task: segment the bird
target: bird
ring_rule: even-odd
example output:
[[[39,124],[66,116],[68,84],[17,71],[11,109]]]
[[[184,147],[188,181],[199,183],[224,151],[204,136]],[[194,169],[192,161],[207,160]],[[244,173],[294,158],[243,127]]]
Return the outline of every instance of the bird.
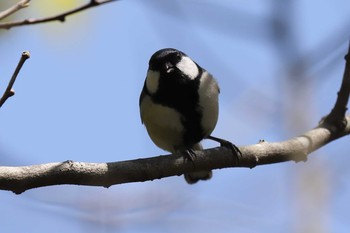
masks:
[[[219,142],[225,145],[228,145],[236,151],[238,148],[231,143],[225,140],[211,136],[218,120],[219,108],[218,98],[220,91],[219,85],[214,77],[207,71],[199,65],[183,52],[173,48],[165,48],[157,51],[152,55],[149,61],[149,66],[139,100],[140,114],[142,123],[145,125],[148,134],[155,145],[164,150],[173,153],[185,151],[191,159],[195,159],[195,151],[204,149],[200,142],[204,139],[211,139]],[[212,176],[212,170],[191,172],[183,175],[188,184],[195,184],[200,180],[209,180]]]

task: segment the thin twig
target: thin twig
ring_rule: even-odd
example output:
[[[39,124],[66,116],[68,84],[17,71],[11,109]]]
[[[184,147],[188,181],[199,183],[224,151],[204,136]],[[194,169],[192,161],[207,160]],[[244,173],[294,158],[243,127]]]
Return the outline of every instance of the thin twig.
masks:
[[[118,0],[90,0],[90,2],[86,4],[68,11],[52,16],[43,18],[35,19],[27,19],[19,21],[0,23],[0,29],[9,29],[13,27],[19,26],[36,24],[49,22],[53,21],[57,21],[64,22],[66,17],[68,16],[87,9],[93,7],[104,4],[112,2]]]
[[[14,90],[12,88],[21,69],[23,65],[28,58],[30,58],[30,54],[28,51],[24,51],[16,68],[13,74],[11,79],[8,84],[8,85],[3,95],[0,100],[0,109],[4,103],[5,103],[7,99],[15,94]]]
[[[32,0],[22,0],[11,7],[4,11],[0,12],[0,20],[5,18],[21,9],[29,6],[29,2]]]

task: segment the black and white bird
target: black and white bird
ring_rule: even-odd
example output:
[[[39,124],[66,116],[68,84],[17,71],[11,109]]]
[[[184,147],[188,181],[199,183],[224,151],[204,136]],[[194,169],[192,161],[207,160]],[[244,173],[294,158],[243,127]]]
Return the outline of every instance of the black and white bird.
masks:
[[[149,62],[149,67],[139,102],[141,119],[146,128],[149,135],[153,142],[160,148],[173,153],[180,151],[187,151],[191,152],[202,149],[200,141],[205,138],[221,140],[210,136],[216,125],[218,118],[218,97],[220,90],[218,84],[211,74],[201,67],[183,52],[170,48],[166,48],[158,51],[153,54]],[[185,174],[185,179],[190,185],[200,180],[209,180],[212,176],[212,171],[202,171]]]

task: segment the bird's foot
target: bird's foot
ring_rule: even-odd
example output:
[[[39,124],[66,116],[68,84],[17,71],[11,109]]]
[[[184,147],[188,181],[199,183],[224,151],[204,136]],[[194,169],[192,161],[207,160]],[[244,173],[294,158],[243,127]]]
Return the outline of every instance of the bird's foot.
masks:
[[[213,136],[209,136],[206,138],[217,142],[220,143],[220,146],[225,147],[229,149],[234,153],[235,157],[235,162],[238,166],[239,162],[239,158],[242,157],[242,154],[238,147],[234,144],[229,141],[219,138]]]

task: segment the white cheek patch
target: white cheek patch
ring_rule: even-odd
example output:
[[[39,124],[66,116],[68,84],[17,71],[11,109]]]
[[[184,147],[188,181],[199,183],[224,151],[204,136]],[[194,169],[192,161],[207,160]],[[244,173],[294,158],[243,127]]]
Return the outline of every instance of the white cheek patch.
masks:
[[[159,83],[160,73],[156,71],[150,70],[148,70],[146,80],[146,86],[148,91],[152,94],[153,94],[157,91]]]
[[[193,79],[194,79],[198,76],[199,72],[197,65],[188,57],[187,56],[183,56],[181,60],[176,65],[176,67],[180,70],[186,75],[190,78]]]

